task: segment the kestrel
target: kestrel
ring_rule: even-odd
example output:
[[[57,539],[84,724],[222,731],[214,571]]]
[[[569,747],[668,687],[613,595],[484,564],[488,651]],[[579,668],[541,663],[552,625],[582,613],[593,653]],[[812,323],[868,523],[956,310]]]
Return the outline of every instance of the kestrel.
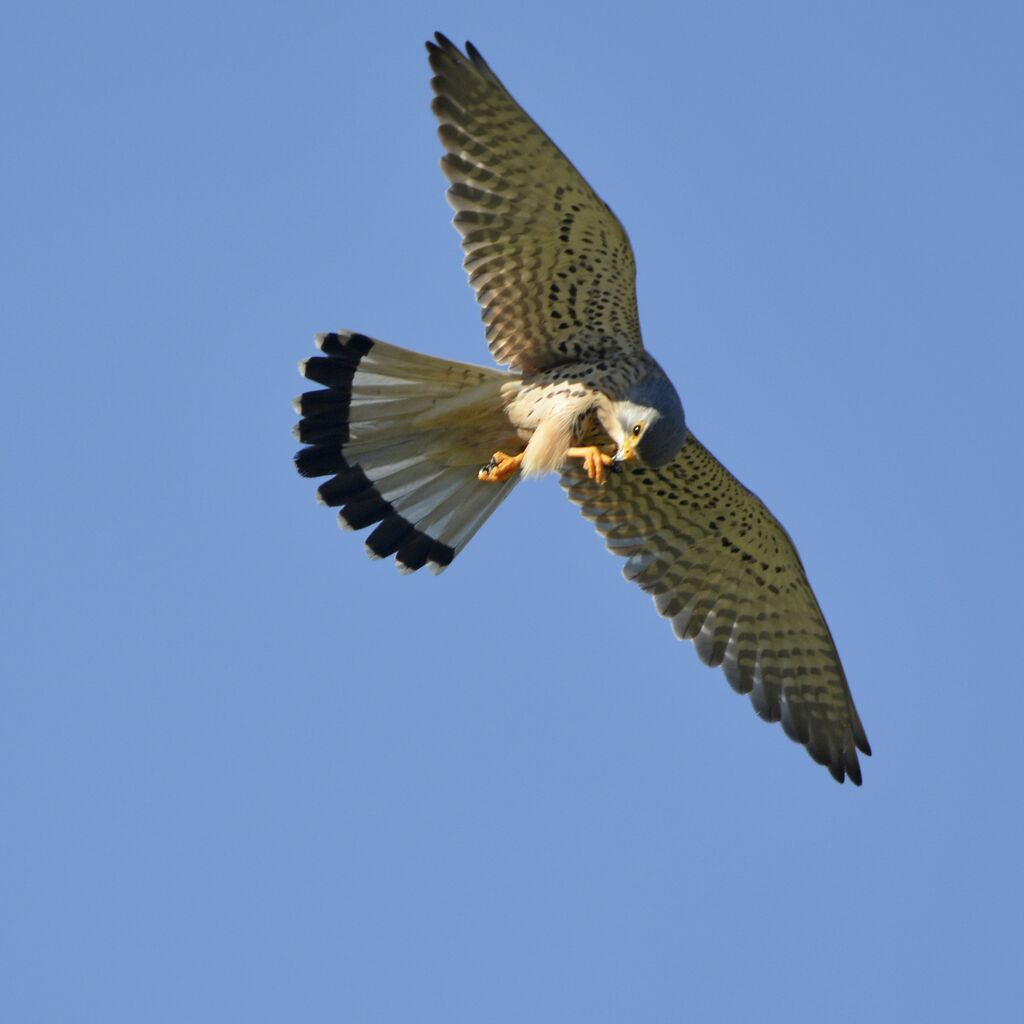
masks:
[[[677,390],[643,346],[637,311],[634,256],[623,226],[562,153],[512,97],[471,43],[462,52],[441,34],[427,42],[448,193],[465,254],[464,265],[481,306],[491,355],[509,371],[436,359],[346,330],[317,336],[320,354],[299,364],[303,376],[323,386],[297,398],[297,470],[306,477],[329,477],[316,491],[321,503],[339,508],[343,528],[374,527],[365,544],[370,557],[394,556],[401,571],[446,568],[522,477],[557,471],[568,494],[624,563],[624,575],[653,596],[656,608],[709,666],[721,666],[731,687],[749,697],[760,717],[777,722],[838,780],[863,781],[856,751],[871,753],[832,638],[791,539],[761,501],[734,478],[688,430]]]

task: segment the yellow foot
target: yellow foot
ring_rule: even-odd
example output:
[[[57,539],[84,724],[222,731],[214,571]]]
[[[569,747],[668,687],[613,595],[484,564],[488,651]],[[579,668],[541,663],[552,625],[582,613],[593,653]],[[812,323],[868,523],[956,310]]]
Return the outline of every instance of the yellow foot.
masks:
[[[612,465],[614,461],[613,456],[605,453],[595,446],[569,448],[566,454],[571,458],[581,458],[589,478],[600,484],[604,483],[606,476],[606,467]]]
[[[525,451],[511,457],[503,452],[499,451],[494,453],[491,459],[478,473],[478,479],[484,482],[495,483],[506,480],[519,470]]]

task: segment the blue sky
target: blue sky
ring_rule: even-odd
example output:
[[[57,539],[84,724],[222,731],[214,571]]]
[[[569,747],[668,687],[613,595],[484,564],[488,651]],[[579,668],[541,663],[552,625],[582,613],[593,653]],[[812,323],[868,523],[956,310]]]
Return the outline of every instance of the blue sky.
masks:
[[[1020,1001],[1022,675],[1012,649],[1020,627],[1024,156],[1019,6],[1005,3],[575,5],[523,2],[510,9],[478,4],[31,4],[8,13],[0,47],[2,332],[5,355],[3,712],[0,716],[0,989],[8,1021],[564,1021],[1009,1019]],[[644,338],[679,387],[693,430],[779,516],[794,537],[834,633],[873,746],[862,789],[838,786],[674,637],[550,478],[519,488],[444,577],[401,577],[341,532],[292,468],[291,403],[314,332],[344,327],[459,360],[488,361],[443,194],[422,41],[435,29],[476,43],[515,94],[618,213],[634,241]]]

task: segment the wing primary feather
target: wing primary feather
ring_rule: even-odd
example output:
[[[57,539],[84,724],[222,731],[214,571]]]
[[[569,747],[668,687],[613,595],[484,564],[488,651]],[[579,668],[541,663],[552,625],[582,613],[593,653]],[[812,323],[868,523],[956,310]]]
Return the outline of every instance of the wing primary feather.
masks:
[[[871,752],[830,632],[807,580],[801,561],[787,533],[755,495],[745,488],[691,435],[676,460],[660,470],[634,465],[597,486],[576,467],[565,470],[562,482],[570,497],[604,537],[611,552],[626,556],[622,574],[652,595],[657,612],[668,618],[677,637],[693,641],[699,657],[711,666],[720,666],[731,688],[748,695],[756,714],[768,721],[779,721],[786,735],[805,746],[812,758],[826,766],[834,778],[862,784],[857,751]]]

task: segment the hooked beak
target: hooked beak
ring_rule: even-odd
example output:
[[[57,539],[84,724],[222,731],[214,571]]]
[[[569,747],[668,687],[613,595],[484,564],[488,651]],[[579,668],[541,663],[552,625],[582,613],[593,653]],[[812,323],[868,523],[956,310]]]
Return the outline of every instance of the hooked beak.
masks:
[[[629,438],[626,437],[621,448],[613,458],[616,463],[632,461],[635,457],[635,451],[631,445]]]

